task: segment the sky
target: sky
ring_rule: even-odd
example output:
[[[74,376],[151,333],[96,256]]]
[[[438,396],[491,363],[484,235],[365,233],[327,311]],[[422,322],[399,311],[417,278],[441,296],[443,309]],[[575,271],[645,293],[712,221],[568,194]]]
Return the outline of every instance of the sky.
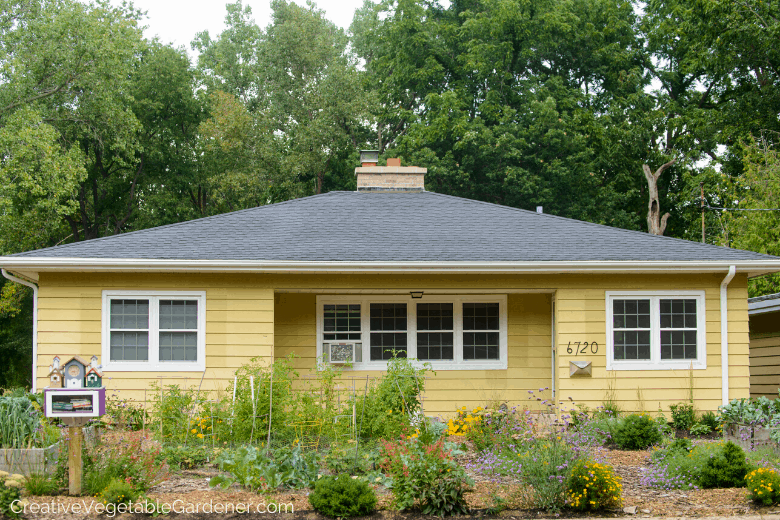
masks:
[[[147,12],[147,18],[143,23],[148,26],[145,32],[147,39],[158,35],[163,43],[173,43],[176,47],[184,45],[192,57],[190,43],[197,33],[207,29],[212,36],[222,32],[228,0],[133,0],[134,7]],[[316,6],[326,12],[326,17],[340,27],[347,29],[351,23],[354,11],[362,5],[363,0],[318,0]],[[261,28],[269,24],[271,15],[270,0],[244,0],[243,4],[251,7],[254,19]],[[305,0],[294,0],[297,4],[305,6]],[[122,0],[112,0],[113,4],[120,5]]]

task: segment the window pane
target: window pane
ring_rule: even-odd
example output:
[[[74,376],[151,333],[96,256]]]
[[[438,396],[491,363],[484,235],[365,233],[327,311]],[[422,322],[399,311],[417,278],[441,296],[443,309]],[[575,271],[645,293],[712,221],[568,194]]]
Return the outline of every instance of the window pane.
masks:
[[[197,329],[197,301],[175,300],[161,300],[159,306],[159,323],[160,329]]]
[[[660,325],[662,329],[671,328],[696,328],[697,324],[696,307],[696,299],[666,299],[660,301]]]
[[[324,340],[328,341],[341,340],[361,340],[361,333],[332,333],[330,334],[324,334]]]
[[[453,303],[426,303],[424,304],[417,304],[417,330],[453,330]]]
[[[613,331],[614,349],[613,356],[615,360],[650,360],[650,331]]]
[[[401,304],[391,303],[384,303],[380,304],[370,304],[370,331],[407,331],[407,308],[405,303]]]
[[[159,357],[160,361],[197,361],[197,333],[193,332],[160,332],[160,355]]]
[[[360,304],[339,304],[337,305],[324,305],[324,331],[329,332],[361,332],[360,313]]]
[[[650,328],[650,300],[621,300],[613,300],[613,328],[618,329],[646,329]]]
[[[111,361],[148,361],[148,332],[111,332],[110,337],[110,357]]]
[[[386,360],[392,358],[392,351],[398,352],[398,357],[406,358],[407,348],[407,332],[399,333],[375,332],[370,334],[370,358],[372,361],[377,360]]]
[[[680,359],[685,360],[692,359],[696,359],[697,330],[675,331],[661,331],[661,359]]]
[[[499,330],[499,303],[463,303],[463,330]]]
[[[417,333],[417,358],[421,360],[450,360],[454,359],[453,354],[453,332],[439,332],[435,333]]]
[[[463,332],[463,356],[464,360],[495,360],[499,359],[499,332]]]
[[[110,302],[110,329],[148,329],[149,304],[148,300],[112,300]]]

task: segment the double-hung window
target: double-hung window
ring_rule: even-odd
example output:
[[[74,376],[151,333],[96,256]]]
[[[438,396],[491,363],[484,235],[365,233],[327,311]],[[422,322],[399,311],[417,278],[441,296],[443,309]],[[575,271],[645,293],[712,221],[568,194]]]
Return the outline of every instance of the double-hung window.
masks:
[[[706,368],[706,334],[704,296],[702,291],[662,292],[608,292],[606,297],[607,319],[607,369],[614,370],[671,369]]]
[[[102,362],[105,370],[122,371],[201,371],[205,369],[205,293],[190,291],[103,291],[102,331]]]
[[[339,295],[341,296],[317,296],[318,358],[328,353],[329,349],[338,348],[342,341],[356,342],[356,348],[360,350],[352,364],[355,369],[380,370],[386,368],[388,360],[394,355],[429,362],[435,370],[460,369],[501,369],[507,367],[507,318],[506,295],[426,295],[421,299],[412,299],[408,295],[398,296]]]

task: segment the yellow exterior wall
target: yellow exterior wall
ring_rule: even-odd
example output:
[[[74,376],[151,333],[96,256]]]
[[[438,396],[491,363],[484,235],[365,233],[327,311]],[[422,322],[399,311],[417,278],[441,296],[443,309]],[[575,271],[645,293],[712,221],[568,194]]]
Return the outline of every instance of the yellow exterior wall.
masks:
[[[509,294],[508,299],[508,370],[439,371],[427,380],[424,407],[426,415],[452,415],[456,406],[484,406],[487,401],[517,403],[538,408],[536,401],[529,402],[527,390],[551,387],[551,349],[552,345],[551,328],[551,294]],[[276,359],[295,353],[297,369],[304,370],[314,369],[316,361],[316,325],[315,306],[316,298],[314,294],[277,294],[275,314]],[[366,375],[377,376],[376,372],[350,371],[349,375],[357,379],[356,386],[363,389]],[[343,384],[348,388],[352,388],[352,382],[346,379]]]
[[[616,399],[624,410],[638,410],[637,387],[646,410],[654,411],[687,398],[689,371],[606,371],[606,325],[605,290],[705,290],[706,298],[707,369],[694,371],[694,393],[699,411],[717,409],[721,394],[719,285],[725,274],[616,275],[474,275],[246,274],[41,273],[39,284],[39,357],[37,361],[38,386],[47,386],[46,372],[53,356],[101,354],[101,293],[102,289],[205,290],[207,314],[206,333],[207,366],[203,388],[226,388],[236,368],[253,356],[263,356],[271,360],[295,351],[300,369],[313,367],[315,347],[315,295],[289,291],[390,290],[488,290],[509,291],[508,304],[509,369],[501,371],[441,371],[427,383],[426,414],[451,413],[456,406],[484,404],[487,399],[499,398],[521,406],[529,404],[526,391],[550,386],[551,303],[555,301],[558,399],[568,403],[568,397],[592,407],[602,404],[609,381],[616,388]],[[739,274],[729,285],[730,398],[747,397],[749,389],[747,279]],[[125,390],[124,396],[142,398],[144,389],[159,376],[174,377],[188,386],[197,386],[201,373],[170,373],[119,372],[106,374],[106,387]],[[576,358],[565,353],[568,341],[598,341],[599,354],[579,357],[593,362],[593,378],[569,378],[569,361]],[[545,293],[513,295],[512,290],[537,290]],[[166,385],[178,381],[166,378]]]
[[[151,384],[162,376],[164,385],[175,384],[188,387],[198,387],[203,376],[203,390],[223,390],[231,380],[235,370],[254,356],[273,357],[274,310],[273,289],[261,287],[248,287],[238,279],[215,276],[174,276],[158,274],[133,275],[105,274],[99,275],[80,274],[76,275],[42,275],[39,283],[38,344],[37,372],[39,389],[48,385],[48,368],[54,356],[59,355],[61,359],[78,354],[88,359],[93,354],[101,356],[101,316],[102,294],[103,289],[152,290],[206,290],[206,373],[192,372],[105,372],[103,383],[108,389],[120,391],[120,397],[143,399],[145,389],[150,391]]]

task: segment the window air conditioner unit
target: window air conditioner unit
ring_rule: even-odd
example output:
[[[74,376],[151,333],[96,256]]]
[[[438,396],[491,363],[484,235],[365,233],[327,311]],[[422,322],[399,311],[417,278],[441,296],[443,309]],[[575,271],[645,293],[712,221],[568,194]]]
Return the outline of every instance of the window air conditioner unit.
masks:
[[[333,364],[342,364],[362,362],[362,343],[351,341],[331,341],[323,343],[323,355],[326,362]]]

